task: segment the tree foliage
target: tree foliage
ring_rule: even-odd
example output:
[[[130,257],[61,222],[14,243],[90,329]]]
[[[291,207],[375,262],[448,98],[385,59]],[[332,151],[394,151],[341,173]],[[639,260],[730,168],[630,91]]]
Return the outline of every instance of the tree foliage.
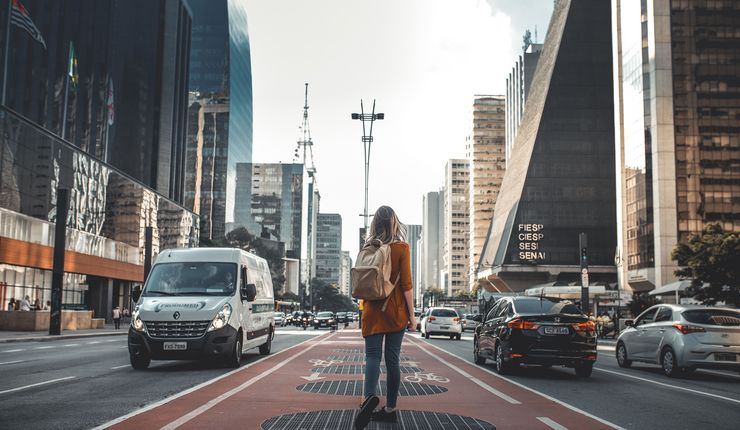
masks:
[[[314,277],[311,282],[311,293],[313,297],[313,303],[316,310],[323,311],[331,311],[335,312],[348,311],[356,311],[356,306],[349,297],[342,295],[337,287],[326,283]]]
[[[732,232],[724,232],[720,223],[710,223],[705,226],[701,235],[690,235],[685,243],[679,243],[674,248],[670,257],[683,267],[674,273],[679,277],[694,280],[696,285],[708,284],[707,287],[697,289],[698,293],[696,298],[707,304],[713,304],[720,301],[737,306],[739,301],[738,296],[738,287],[740,283],[740,235]]]

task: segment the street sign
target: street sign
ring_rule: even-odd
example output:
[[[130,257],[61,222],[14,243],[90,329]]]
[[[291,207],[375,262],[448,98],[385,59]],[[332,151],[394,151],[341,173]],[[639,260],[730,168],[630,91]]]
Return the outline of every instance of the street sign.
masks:
[[[582,287],[587,288],[588,288],[589,284],[589,278],[587,269],[583,268],[585,269],[582,269],[581,279],[582,283]]]

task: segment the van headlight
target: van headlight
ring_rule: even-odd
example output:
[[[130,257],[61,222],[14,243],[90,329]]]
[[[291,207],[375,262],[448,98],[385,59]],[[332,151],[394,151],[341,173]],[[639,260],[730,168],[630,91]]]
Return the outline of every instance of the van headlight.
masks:
[[[138,309],[137,309],[132,313],[131,320],[131,325],[134,329],[135,330],[140,332],[145,330],[145,326],[144,322],[140,319],[140,317]]]
[[[231,307],[227,302],[221,310],[217,313],[208,329],[209,333],[211,331],[218,330],[222,328],[228,324],[232,311]]]

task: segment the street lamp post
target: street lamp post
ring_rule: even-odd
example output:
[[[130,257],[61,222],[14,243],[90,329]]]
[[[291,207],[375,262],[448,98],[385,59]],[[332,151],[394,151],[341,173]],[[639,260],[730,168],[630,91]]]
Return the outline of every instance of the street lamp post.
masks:
[[[364,107],[361,99],[361,113],[352,113],[350,117],[354,120],[362,120],[363,134],[362,139],[364,150],[365,176],[364,203],[364,208],[362,216],[364,220],[364,230],[367,235],[368,220],[369,216],[368,211],[368,189],[369,173],[370,151],[373,140],[372,132],[373,128],[373,124],[375,120],[384,120],[384,113],[375,113],[375,99],[373,102],[372,112],[367,115],[364,111]],[[367,121],[369,124],[369,133],[366,125]]]

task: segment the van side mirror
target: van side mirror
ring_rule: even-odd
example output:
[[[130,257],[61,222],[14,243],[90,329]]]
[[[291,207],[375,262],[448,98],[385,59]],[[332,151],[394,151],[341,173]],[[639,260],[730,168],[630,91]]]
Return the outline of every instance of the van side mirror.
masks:
[[[256,297],[256,285],[250,283],[243,287],[242,286],[241,292],[240,290],[242,300],[246,300],[250,302],[254,301]]]
[[[626,320],[625,319],[624,325],[628,327],[633,327],[634,325],[634,320],[630,319]]]
[[[138,285],[134,287],[132,291],[132,299],[134,303],[138,302],[138,301],[141,296],[142,291],[140,285],[139,287]]]

